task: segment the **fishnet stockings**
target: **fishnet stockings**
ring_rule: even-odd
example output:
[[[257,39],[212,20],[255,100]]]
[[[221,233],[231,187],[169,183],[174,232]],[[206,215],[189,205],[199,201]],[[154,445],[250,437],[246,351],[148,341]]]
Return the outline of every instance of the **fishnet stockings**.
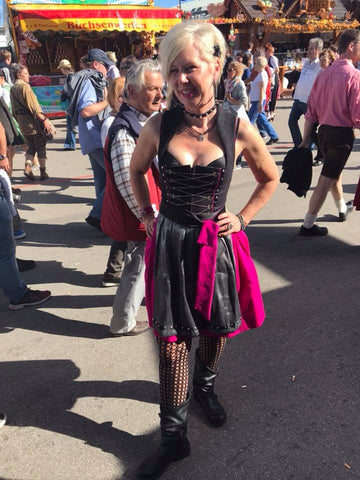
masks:
[[[160,389],[161,405],[167,408],[179,405],[186,401],[188,390],[189,364],[189,353],[191,349],[191,339],[179,340],[176,342],[168,342],[157,338],[159,349],[160,360],[159,365]],[[226,343],[226,338],[200,336],[199,349],[199,355],[202,362],[207,366],[213,370],[217,370],[219,360]]]
[[[222,353],[225,347],[226,342],[226,338],[220,337],[200,336],[199,345],[199,355],[200,359],[203,363],[212,370],[216,371],[218,368],[218,364]]]
[[[161,339],[157,339],[159,347],[160,361],[159,366],[160,386],[161,406],[168,407],[177,406],[183,403],[187,399],[188,386],[189,366],[188,359],[191,346],[191,339],[174,342],[167,342]]]

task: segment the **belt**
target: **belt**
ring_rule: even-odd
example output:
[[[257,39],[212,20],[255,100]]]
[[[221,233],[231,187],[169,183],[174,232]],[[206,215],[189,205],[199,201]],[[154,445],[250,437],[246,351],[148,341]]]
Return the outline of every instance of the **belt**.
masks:
[[[15,114],[18,115],[23,115],[27,114],[30,115],[28,114],[32,115],[31,114],[28,110],[24,109],[20,109],[16,111]]]

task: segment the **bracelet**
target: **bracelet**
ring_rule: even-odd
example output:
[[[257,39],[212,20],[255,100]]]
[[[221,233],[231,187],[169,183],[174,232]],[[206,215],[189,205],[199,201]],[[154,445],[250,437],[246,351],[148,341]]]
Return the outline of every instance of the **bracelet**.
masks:
[[[245,222],[244,224],[244,220],[241,214],[240,213],[235,215],[237,216],[235,217],[238,217],[240,221],[241,229],[241,231],[245,231],[246,227]]]
[[[143,217],[147,215],[148,214],[153,214],[154,216],[154,211],[152,206],[150,206],[152,205],[148,206],[142,209],[140,209],[141,216]]]

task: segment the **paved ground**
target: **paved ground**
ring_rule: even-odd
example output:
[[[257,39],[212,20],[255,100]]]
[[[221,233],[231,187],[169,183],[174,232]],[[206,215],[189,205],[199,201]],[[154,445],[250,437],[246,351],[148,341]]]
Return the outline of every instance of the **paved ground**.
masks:
[[[158,441],[158,388],[156,348],[151,332],[136,338],[107,338],[114,288],[100,287],[111,241],[84,223],[94,191],[89,161],[78,152],[61,152],[65,121],[57,121],[58,137],[50,146],[48,167],[51,179],[43,184],[26,185],[22,173],[22,157],[16,156],[15,182],[23,191],[21,210],[27,237],[18,243],[17,257],[37,260],[37,269],[23,274],[24,281],[36,288],[51,288],[53,298],[41,308],[10,312],[4,297],[0,293],[0,410],[6,411],[9,422],[0,432],[0,480],[110,480],[130,478],[135,467]],[[338,223],[334,204],[330,196],[322,210],[321,223],[329,228],[331,234],[322,238],[301,238],[297,233],[309,199],[299,199],[282,184],[269,204],[250,225],[248,232],[264,295],[268,319],[261,329],[243,334],[229,342],[222,361],[222,371],[216,386],[229,413],[229,422],[219,430],[210,429],[203,421],[195,405],[191,408],[188,428],[194,455],[169,469],[163,480],[207,479],[278,480],[336,480],[360,478],[359,357],[360,333],[359,261],[360,247],[360,213],[354,212],[346,223]],[[248,167],[235,172],[228,204],[230,209],[239,210],[255,186]],[[287,121],[291,102],[283,99],[279,104],[275,126],[282,140],[270,149],[279,167],[290,142]],[[344,173],[344,188],[347,201],[353,197],[360,170],[359,139]],[[318,167],[314,172],[313,185],[319,173]]]

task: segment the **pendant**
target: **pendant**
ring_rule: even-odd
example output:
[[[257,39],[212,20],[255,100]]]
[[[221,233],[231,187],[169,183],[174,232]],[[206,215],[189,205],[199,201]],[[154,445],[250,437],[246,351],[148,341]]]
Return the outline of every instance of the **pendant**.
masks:
[[[197,138],[197,139],[199,142],[203,142],[204,140],[204,136],[203,135],[199,135]]]

